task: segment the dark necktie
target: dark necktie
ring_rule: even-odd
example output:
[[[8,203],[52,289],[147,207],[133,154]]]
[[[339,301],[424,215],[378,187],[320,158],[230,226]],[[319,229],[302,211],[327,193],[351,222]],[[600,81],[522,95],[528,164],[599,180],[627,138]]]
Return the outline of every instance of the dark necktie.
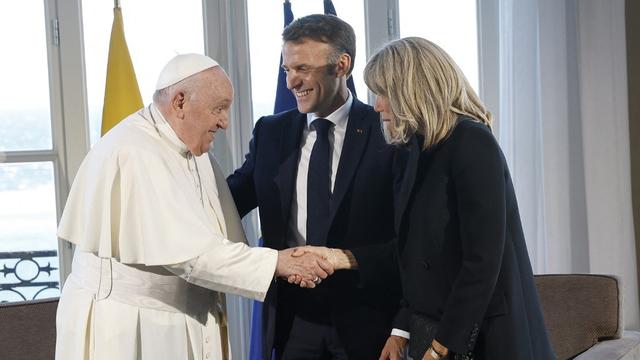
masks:
[[[329,120],[318,118],[312,122],[316,130],[317,137],[311,152],[308,169],[307,192],[307,244],[320,246],[326,244],[326,234],[328,229],[329,215],[329,206],[331,194],[331,173],[330,160],[331,152],[328,135],[329,129],[333,125]]]

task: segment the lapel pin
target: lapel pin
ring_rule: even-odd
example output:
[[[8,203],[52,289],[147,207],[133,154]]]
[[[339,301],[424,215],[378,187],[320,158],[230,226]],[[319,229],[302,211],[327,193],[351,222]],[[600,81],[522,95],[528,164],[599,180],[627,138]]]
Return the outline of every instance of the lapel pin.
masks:
[[[357,134],[362,134],[364,133],[363,129],[359,128],[357,128],[356,131]]]

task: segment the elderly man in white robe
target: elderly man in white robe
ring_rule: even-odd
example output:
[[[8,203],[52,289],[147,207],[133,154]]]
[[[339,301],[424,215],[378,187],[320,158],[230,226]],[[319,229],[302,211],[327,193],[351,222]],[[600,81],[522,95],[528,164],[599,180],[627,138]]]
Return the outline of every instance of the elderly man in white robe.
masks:
[[[302,285],[311,287],[333,272],[331,264],[316,256],[291,257],[291,249],[283,251],[248,247],[235,206],[224,177],[208,149],[218,130],[226,128],[233,92],[230,81],[223,69],[212,59],[203,55],[190,54],[176,56],[165,67],[159,77],[153,103],[126,118],[105,135],[92,149],[83,162],[73,184],[59,227],[58,236],[76,245],[72,272],[65,283],[58,308],[56,358],[60,360],[93,359],[230,359],[226,325],[224,292],[262,300],[275,276],[297,278]]]

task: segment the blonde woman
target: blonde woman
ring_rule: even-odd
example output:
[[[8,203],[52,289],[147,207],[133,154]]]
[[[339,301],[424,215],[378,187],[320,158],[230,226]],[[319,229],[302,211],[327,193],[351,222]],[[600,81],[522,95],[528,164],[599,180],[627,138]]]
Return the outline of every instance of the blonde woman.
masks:
[[[401,147],[408,159],[396,193],[395,224],[399,235],[398,248],[403,271],[404,296],[407,306],[403,309],[406,328],[410,329],[409,352],[414,359],[523,359],[538,360],[555,358],[547,336],[523,234],[514,190],[504,157],[491,131],[492,118],[454,61],[438,46],[428,40],[413,37],[391,42],[371,58],[365,69],[365,82],[377,96],[374,109],[381,114],[386,140]],[[393,335],[387,342],[382,358],[393,359],[406,341]]]

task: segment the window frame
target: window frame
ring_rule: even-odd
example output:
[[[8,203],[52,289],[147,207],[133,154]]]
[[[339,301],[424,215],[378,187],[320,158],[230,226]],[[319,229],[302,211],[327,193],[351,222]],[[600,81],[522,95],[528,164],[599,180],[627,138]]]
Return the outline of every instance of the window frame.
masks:
[[[84,58],[84,50],[81,12],[81,0],[67,1],[54,0],[46,3],[47,39],[49,59],[52,131],[53,135],[54,174],[56,191],[57,221],[59,222],[74,178],[82,161],[89,149],[89,129]],[[73,245],[58,238],[60,288],[70,272],[73,253]]]

